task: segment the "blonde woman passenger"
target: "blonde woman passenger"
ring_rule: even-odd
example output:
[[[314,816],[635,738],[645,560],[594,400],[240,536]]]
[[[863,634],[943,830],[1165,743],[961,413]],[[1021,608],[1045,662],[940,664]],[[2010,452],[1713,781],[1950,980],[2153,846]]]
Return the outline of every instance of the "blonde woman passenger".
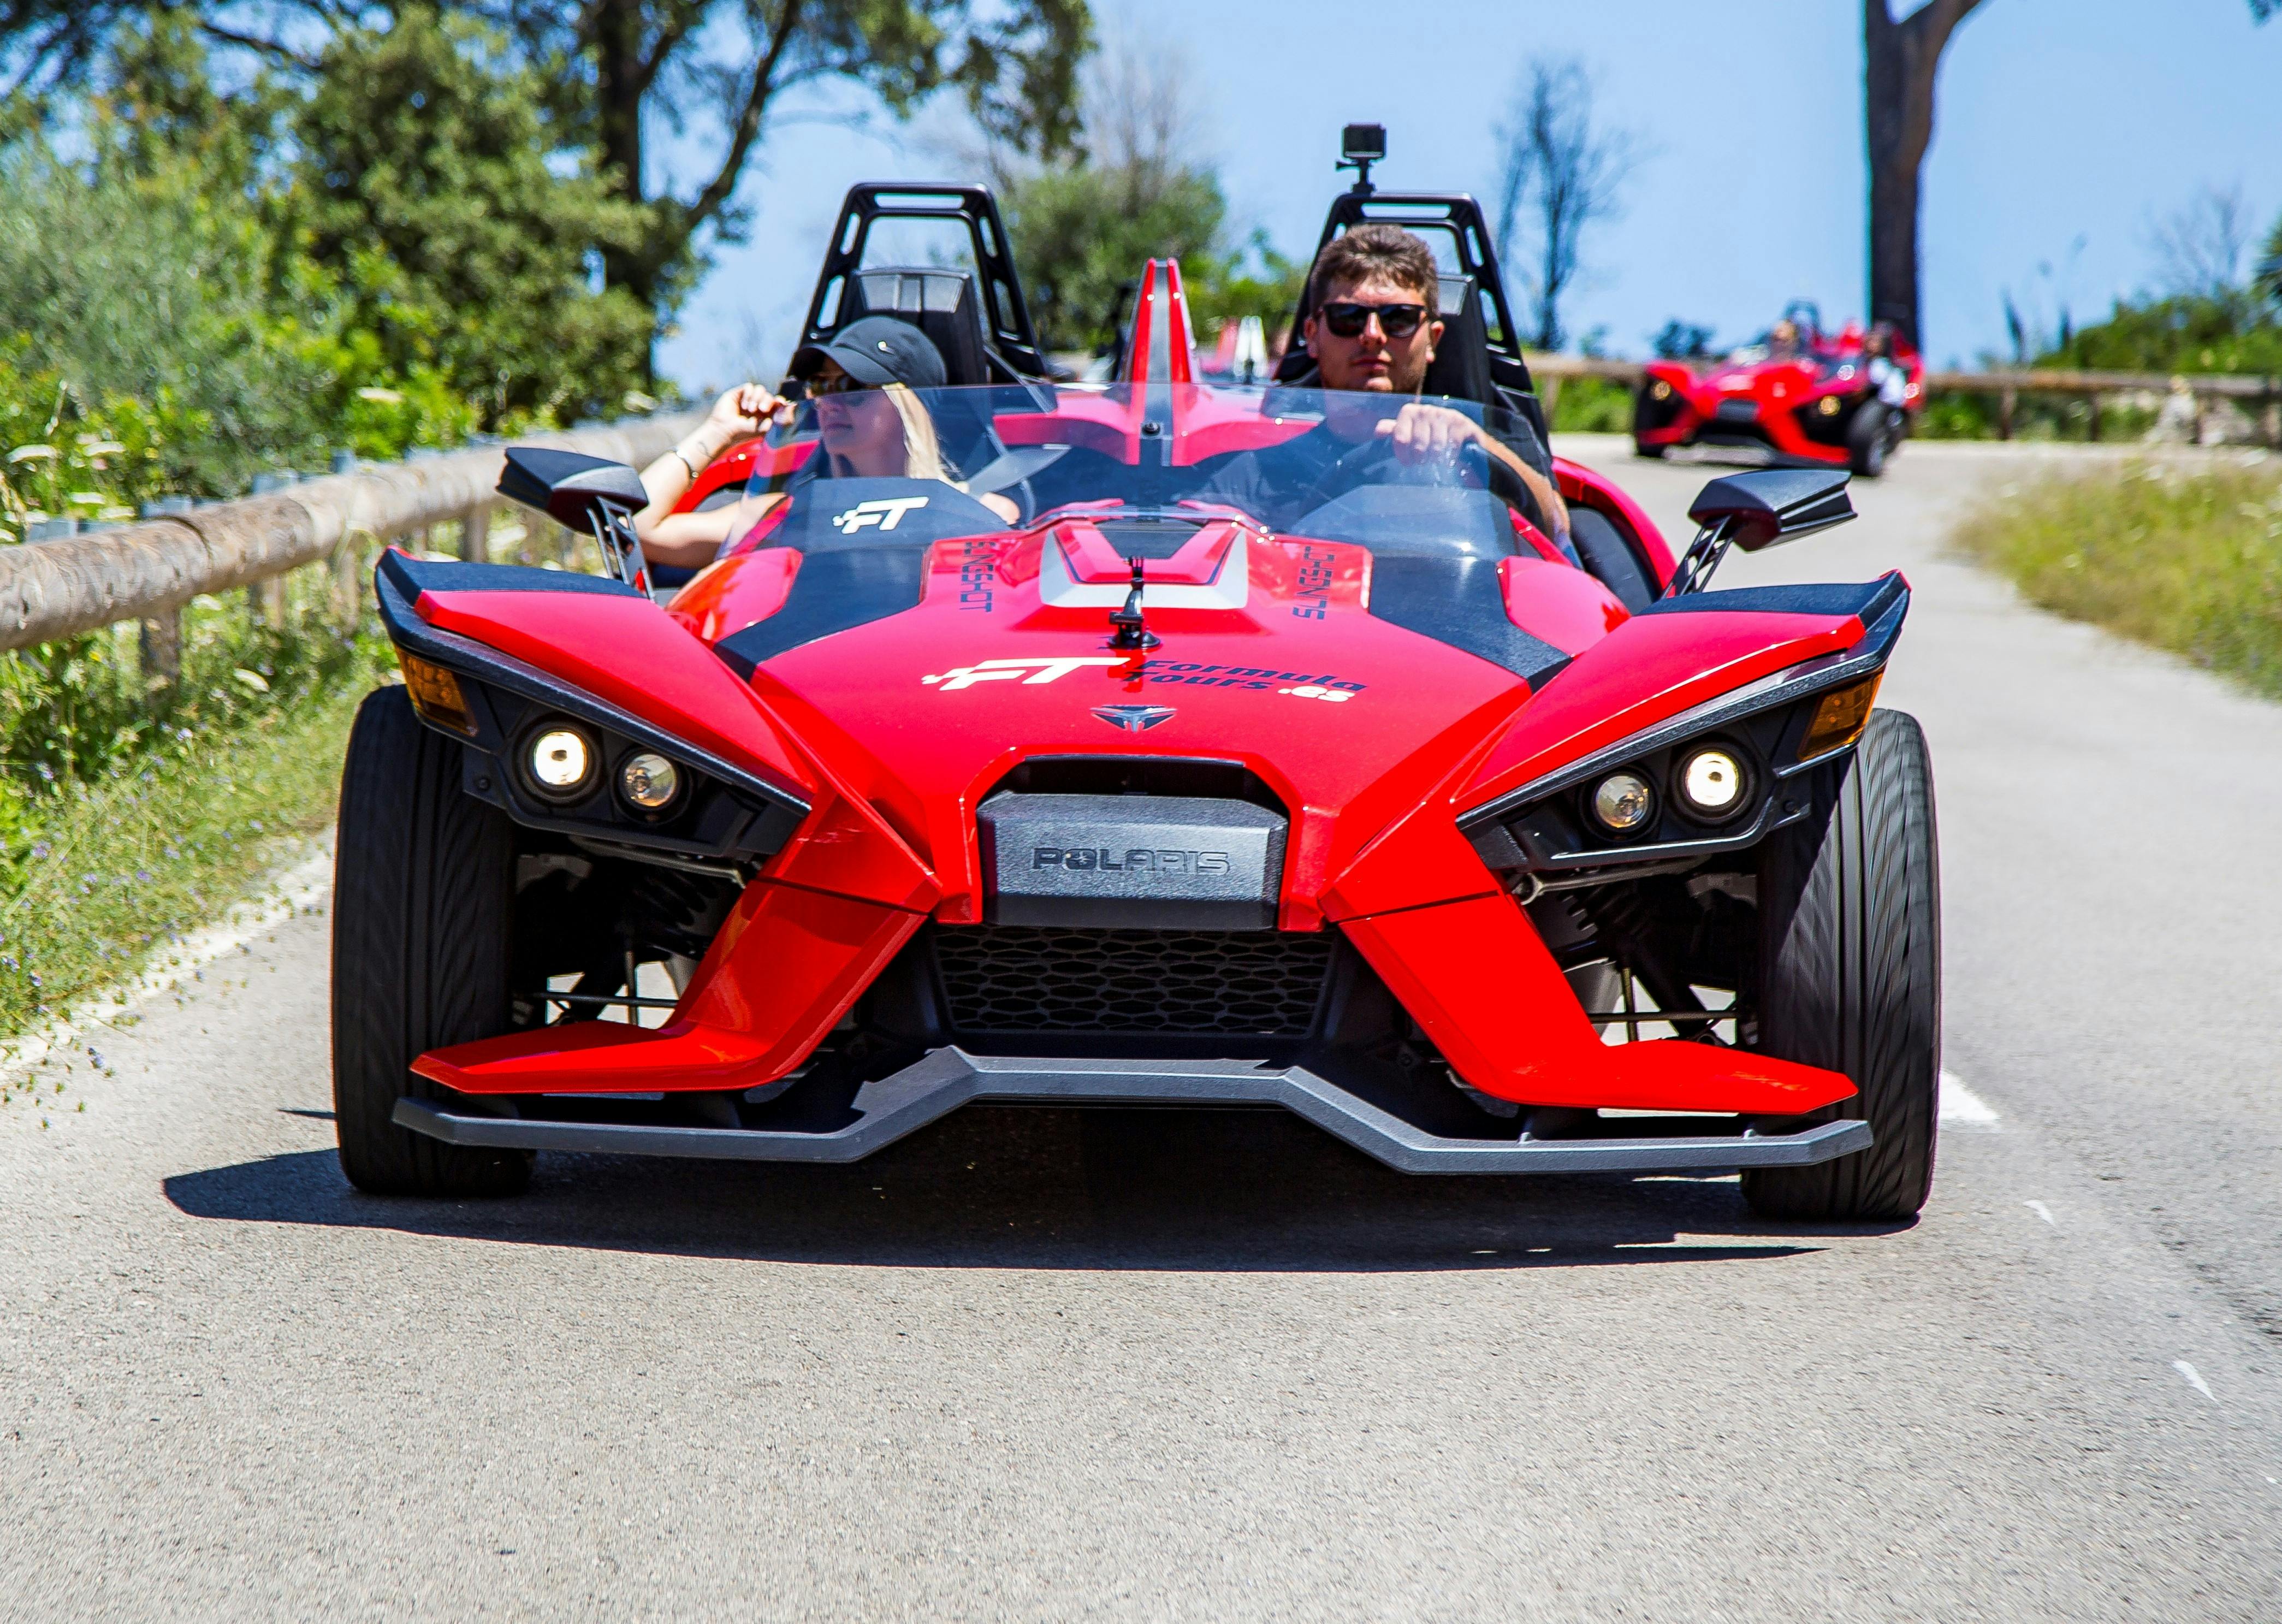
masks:
[[[920,329],[890,317],[872,316],[851,322],[826,344],[805,346],[796,354],[788,375],[808,381],[819,439],[819,448],[789,490],[769,493],[702,512],[672,513],[704,467],[733,447],[793,420],[796,405],[752,383],[725,392],[699,430],[641,472],[648,503],[633,521],[648,561],[694,570],[712,563],[730,539],[742,535],[780,503],[796,496],[807,478],[904,478],[958,483],[958,472],[944,461],[934,421],[919,391],[943,387],[947,375],[940,353]],[[1008,497],[986,493],[976,498],[1012,524],[1020,511]]]

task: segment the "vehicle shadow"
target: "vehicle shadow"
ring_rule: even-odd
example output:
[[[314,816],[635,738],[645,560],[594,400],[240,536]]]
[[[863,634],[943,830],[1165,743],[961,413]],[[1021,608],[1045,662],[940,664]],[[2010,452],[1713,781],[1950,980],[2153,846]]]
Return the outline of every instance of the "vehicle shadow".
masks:
[[[1704,1176],[1412,1177],[1393,1172],[1282,1112],[1068,1111],[971,1107],[857,1165],[832,1167],[543,1154],[528,1193],[508,1201],[440,1201],[369,1197],[348,1186],[330,1150],[276,1156],[168,1177],[163,1189],[176,1208],[198,1218],[365,1228],[507,1243],[784,1262],[913,1267],[1265,1271],[1417,1270],[1779,1259],[1819,1250],[1814,1237],[1895,1233],[1909,1224],[1797,1225],[1752,1218],[1733,1179]]]

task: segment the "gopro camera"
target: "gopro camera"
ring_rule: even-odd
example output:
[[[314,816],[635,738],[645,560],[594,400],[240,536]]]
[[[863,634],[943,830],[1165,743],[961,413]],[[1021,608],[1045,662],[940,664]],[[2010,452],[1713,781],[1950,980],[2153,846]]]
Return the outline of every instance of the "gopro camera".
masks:
[[[1351,190],[1355,194],[1369,196],[1373,190],[1370,176],[1371,165],[1385,159],[1386,148],[1385,126],[1375,123],[1351,123],[1343,128],[1341,148],[1342,157],[1336,168],[1357,170],[1358,179]]]

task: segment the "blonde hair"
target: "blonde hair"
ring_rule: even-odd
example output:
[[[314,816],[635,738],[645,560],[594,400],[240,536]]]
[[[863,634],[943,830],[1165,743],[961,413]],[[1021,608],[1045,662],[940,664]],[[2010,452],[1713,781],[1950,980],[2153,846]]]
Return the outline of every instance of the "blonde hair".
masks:
[[[944,462],[933,417],[919,397],[906,385],[891,381],[881,387],[903,421],[907,478],[917,479],[935,479],[955,484],[954,472]]]
[[[902,424],[905,465],[904,477],[916,479],[936,479],[966,489],[957,477],[958,470],[945,460],[932,416],[918,395],[906,385],[891,381],[880,386],[880,391],[895,408]],[[845,459],[834,458],[834,475],[844,477]]]

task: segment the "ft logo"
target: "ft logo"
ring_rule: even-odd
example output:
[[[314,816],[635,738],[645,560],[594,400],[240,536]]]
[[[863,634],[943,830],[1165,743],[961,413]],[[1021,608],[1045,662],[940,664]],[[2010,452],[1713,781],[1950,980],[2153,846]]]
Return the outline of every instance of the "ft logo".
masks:
[[[862,529],[875,526],[885,532],[895,531],[906,512],[928,506],[928,498],[922,496],[868,501],[832,517],[831,523],[845,536]]]

